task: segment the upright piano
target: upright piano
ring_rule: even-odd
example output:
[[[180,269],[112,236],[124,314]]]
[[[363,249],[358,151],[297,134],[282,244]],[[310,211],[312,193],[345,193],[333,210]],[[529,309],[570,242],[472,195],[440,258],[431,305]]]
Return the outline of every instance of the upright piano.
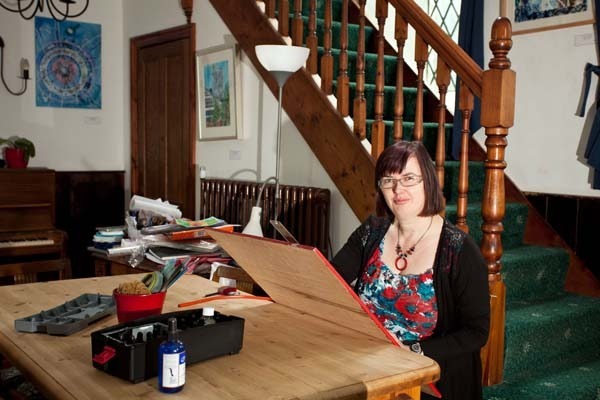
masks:
[[[55,228],[55,171],[44,168],[26,168],[24,169],[0,169],[0,267],[31,262],[37,265],[46,260],[66,259],[66,233]],[[68,277],[71,271],[67,270],[62,275]]]

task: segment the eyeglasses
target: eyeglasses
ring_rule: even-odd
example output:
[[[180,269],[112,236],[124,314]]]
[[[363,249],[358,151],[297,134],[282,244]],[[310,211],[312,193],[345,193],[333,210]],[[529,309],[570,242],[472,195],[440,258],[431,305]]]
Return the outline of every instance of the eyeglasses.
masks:
[[[413,174],[408,174],[402,176],[399,178],[384,177],[379,180],[378,184],[381,189],[391,189],[397,186],[395,184],[399,184],[403,187],[410,187],[415,186],[422,182],[423,178],[421,176]]]

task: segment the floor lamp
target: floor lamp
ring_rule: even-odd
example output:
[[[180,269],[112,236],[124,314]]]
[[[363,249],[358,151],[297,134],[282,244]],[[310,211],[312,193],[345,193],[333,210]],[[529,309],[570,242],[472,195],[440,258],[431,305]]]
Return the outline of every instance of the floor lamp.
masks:
[[[256,56],[263,67],[273,75],[278,85],[278,110],[277,123],[276,146],[276,170],[275,177],[267,179],[263,184],[261,191],[261,195],[265,184],[270,180],[275,179],[275,219],[277,219],[280,205],[279,181],[280,163],[281,137],[282,101],[282,95],[283,87],[290,76],[304,66],[309,54],[309,49],[304,47],[283,45],[257,45],[255,49]],[[259,204],[260,200],[260,195],[259,200],[256,205],[252,210],[250,220],[242,232],[262,237],[262,230],[260,226],[260,220],[262,209]]]

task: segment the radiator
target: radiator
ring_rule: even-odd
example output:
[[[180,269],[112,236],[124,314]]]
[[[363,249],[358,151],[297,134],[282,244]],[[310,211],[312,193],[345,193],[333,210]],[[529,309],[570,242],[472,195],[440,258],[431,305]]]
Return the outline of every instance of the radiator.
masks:
[[[278,218],[301,244],[317,247],[324,255],[328,257],[330,202],[330,190],[321,188],[284,185],[279,185],[281,202]],[[200,187],[200,218],[206,218],[212,216],[222,219],[231,224],[239,224],[243,227],[248,222],[252,208],[256,203],[262,184],[258,182],[220,179],[202,179]],[[267,184],[263,193],[261,205],[263,210],[261,224],[265,237],[274,237],[274,229],[268,221],[274,219],[275,207],[275,184]]]

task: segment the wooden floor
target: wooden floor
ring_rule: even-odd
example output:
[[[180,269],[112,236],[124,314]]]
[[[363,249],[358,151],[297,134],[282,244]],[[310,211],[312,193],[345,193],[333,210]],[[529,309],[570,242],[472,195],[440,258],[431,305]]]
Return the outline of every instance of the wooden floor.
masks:
[[[7,361],[1,353],[0,356],[0,400],[46,400],[29,381],[22,375],[20,371],[13,366]]]

